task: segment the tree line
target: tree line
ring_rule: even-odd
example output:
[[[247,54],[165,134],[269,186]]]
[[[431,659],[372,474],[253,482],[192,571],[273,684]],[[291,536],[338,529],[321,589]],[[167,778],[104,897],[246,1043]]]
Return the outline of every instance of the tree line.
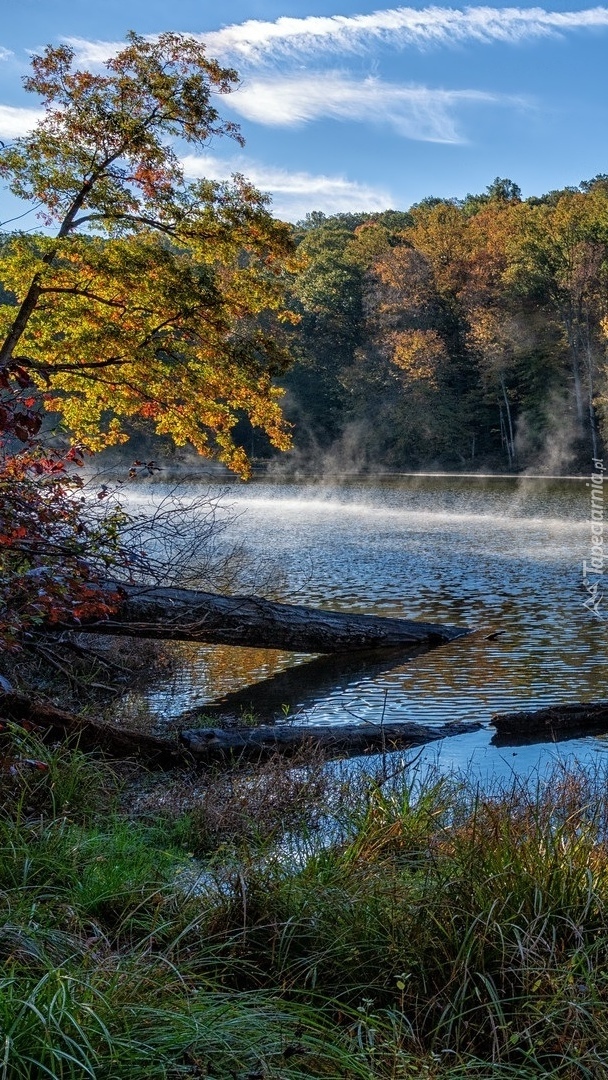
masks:
[[[103,76],[74,70],[74,53],[65,45],[36,57],[25,88],[43,98],[47,113],[33,133],[0,152],[0,173],[13,193],[34,203],[47,230],[4,233],[0,246],[0,421],[15,433],[15,392],[21,390],[16,433],[31,435],[44,414],[57,413],[74,441],[93,451],[150,431],[224,460],[232,468],[247,474],[249,456],[267,456],[290,446],[288,419],[298,459],[382,468],[488,468],[517,471],[532,466],[587,470],[589,459],[600,455],[607,428],[608,175],[525,201],[515,182],[497,177],[484,194],[449,200],[429,197],[408,210],[326,216],[315,211],[294,227],[271,218],[268,201],[240,175],[230,184],[186,181],[171,139],[204,146],[210,137],[240,137],[234,126],[220,119],[214,99],[233,88],[237,74],[207,59],[201,44],[167,33],[155,45],[134,35]]]
[[[517,184],[497,177],[484,194],[449,200],[428,198],[407,211],[370,215],[343,214],[330,217],[312,213],[297,229],[298,253],[307,259],[294,284],[295,306],[302,319],[292,332],[293,366],[285,379],[287,415],[294,421],[294,440],[303,453],[335,454],[336,459],[389,468],[441,466],[453,469],[487,467],[508,472],[531,467],[588,470],[591,457],[599,457],[607,433],[608,231],[608,176],[598,176],[582,185],[523,200]]]

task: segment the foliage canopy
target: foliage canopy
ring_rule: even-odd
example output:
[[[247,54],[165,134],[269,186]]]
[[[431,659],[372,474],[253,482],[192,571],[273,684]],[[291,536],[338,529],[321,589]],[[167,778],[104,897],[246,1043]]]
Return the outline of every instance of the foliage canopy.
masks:
[[[236,86],[237,73],[208,58],[201,42],[170,32],[150,41],[131,33],[125,46],[98,72],[76,69],[73,49],[49,47],[33,59],[25,89],[42,97],[44,114],[32,132],[0,152],[0,175],[14,196],[33,202],[46,229],[35,234],[18,233],[5,236],[0,249],[0,638],[10,649],[38,627],[88,615],[104,619],[120,600],[119,589],[104,585],[103,577],[134,573],[133,554],[122,541],[130,522],[103,487],[92,507],[71,467],[82,463],[82,453],[127,440],[129,424],[141,417],[179,444],[191,443],[200,453],[216,455],[243,475],[250,465],[231,432],[243,414],[266,433],[274,447],[285,448],[290,440],[271,378],[285,366],[287,353],[281,342],[281,323],[292,318],[285,304],[286,285],[295,262],[290,228],[270,217],[266,199],[239,175],[230,184],[187,179],[179,153],[189,146],[200,149],[218,135],[241,139],[236,126],[220,117],[215,101]],[[60,413],[74,443],[66,455],[65,441],[49,438],[48,411]]]
[[[280,323],[291,318],[284,301],[285,285],[294,263],[290,229],[270,216],[266,199],[239,175],[230,184],[186,179],[177,141],[203,149],[214,135],[240,138],[234,124],[221,120],[213,100],[235,88],[236,73],[207,58],[199,41],[168,32],[151,42],[132,33],[125,48],[106,62],[104,74],[75,70],[73,49],[50,47],[34,59],[25,89],[42,96],[45,113],[33,131],[0,155],[0,173],[14,195],[37,202],[44,223],[55,235],[13,235],[5,241],[1,261],[2,282],[10,297],[0,307],[0,371],[5,391],[15,391],[6,381],[19,376],[42,393],[45,406],[61,412],[75,436],[93,450],[125,439],[124,421],[142,415],[179,444],[190,442],[202,453],[216,453],[233,468],[246,473],[246,456],[235,446],[230,432],[243,412],[280,448],[289,444],[271,377],[285,366],[286,354],[280,343]]]

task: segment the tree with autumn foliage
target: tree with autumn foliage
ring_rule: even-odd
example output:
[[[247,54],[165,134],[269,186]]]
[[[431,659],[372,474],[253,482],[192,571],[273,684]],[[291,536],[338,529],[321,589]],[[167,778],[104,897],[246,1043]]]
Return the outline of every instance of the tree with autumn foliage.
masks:
[[[229,184],[187,180],[179,155],[181,148],[204,148],[213,137],[227,136],[241,141],[236,127],[220,118],[216,101],[235,87],[238,75],[210,58],[196,39],[168,32],[151,41],[130,33],[126,45],[98,73],[77,69],[71,47],[48,48],[34,60],[24,88],[42,99],[45,113],[32,132],[0,152],[0,175],[13,195],[36,205],[45,231],[6,236],[0,252],[0,411],[2,466],[0,477],[0,528],[5,586],[4,609],[19,612],[22,625],[75,614],[95,600],[94,567],[111,564],[120,547],[113,514],[91,524],[64,454],[70,442],[73,465],[83,452],[126,441],[131,421],[143,417],[157,432],[221,460],[245,476],[249,466],[243,450],[234,442],[233,429],[242,416],[264,431],[274,447],[284,448],[290,443],[272,378],[286,366],[287,350],[281,343],[281,324],[293,318],[285,304],[285,286],[294,265],[290,228],[270,217],[266,199],[239,175]],[[49,412],[62,418],[62,445],[40,435]],[[107,607],[106,593],[97,596],[101,615]],[[28,582],[37,598],[28,609]],[[52,576],[62,559],[62,583]]]
[[[598,418],[599,388],[605,386],[606,348],[602,327],[607,313],[608,255],[608,193],[605,184],[589,182],[580,186],[582,190],[566,190],[545,198],[531,201],[521,209],[518,228],[513,230],[510,248],[510,278],[521,294],[533,296],[537,306],[542,305],[560,330],[559,350],[566,363],[574,438],[595,458],[600,452],[600,436]]]
[[[413,207],[400,229],[379,243],[378,221],[360,226],[375,240],[358,286],[361,313],[355,361],[341,374],[352,393],[351,417],[370,435],[370,458],[381,464],[416,467],[439,463],[454,465],[483,460],[489,467],[519,468],[537,461],[542,469],[546,449],[556,466],[567,461],[582,466],[588,454],[598,457],[606,430],[608,372],[605,341],[608,252],[606,178],[581,184],[579,188],[524,202],[516,184],[497,178],[484,194],[460,200],[428,199]],[[336,295],[334,307],[345,310],[345,298]],[[598,429],[604,414],[604,432]],[[560,446],[557,457],[550,447]]]
[[[245,473],[247,461],[230,434],[243,412],[281,449],[288,443],[272,378],[287,362],[280,344],[280,322],[290,317],[284,303],[285,281],[292,257],[290,230],[270,216],[264,199],[242,176],[229,184],[186,180],[175,140],[201,148],[220,134],[240,138],[233,125],[220,120],[213,99],[233,89],[237,74],[208,59],[200,42],[167,32],[152,42],[131,34],[126,47],[106,63],[103,75],[74,69],[74,53],[69,47],[49,48],[32,62],[33,74],[24,81],[27,90],[42,97],[46,113],[32,133],[6,149],[0,157],[0,173],[13,194],[38,204],[51,235],[15,235],[5,243],[0,264],[3,284],[17,302],[0,305],[0,374],[26,373],[47,407],[61,413],[76,438],[93,449],[125,440],[124,422],[141,415],[180,444],[190,442],[200,453],[216,453],[232,467]]]

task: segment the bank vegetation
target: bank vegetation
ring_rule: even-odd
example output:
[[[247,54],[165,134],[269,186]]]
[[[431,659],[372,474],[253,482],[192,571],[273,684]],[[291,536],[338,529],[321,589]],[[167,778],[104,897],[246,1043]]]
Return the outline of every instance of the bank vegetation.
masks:
[[[184,1077],[364,1080],[551,1077],[562,1080],[603,1075],[608,1059],[608,874],[606,777],[558,770],[545,781],[518,782],[487,795],[455,778],[423,777],[405,763],[378,774],[327,772],[313,756],[288,764],[275,760],[245,772],[196,775],[176,771],[170,784],[66,746],[47,749],[33,734],[10,732],[12,765],[1,774],[5,798],[0,818],[1,1018],[4,1075],[13,1078],[170,1078]]]

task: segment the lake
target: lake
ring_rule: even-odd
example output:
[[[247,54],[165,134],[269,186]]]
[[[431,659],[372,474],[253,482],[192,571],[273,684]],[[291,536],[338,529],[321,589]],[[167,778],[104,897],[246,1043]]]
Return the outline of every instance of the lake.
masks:
[[[319,659],[285,653],[217,647],[179,646],[179,673],[170,683],[152,688],[146,702],[160,725],[188,708],[222,702],[238,715],[264,720],[294,716],[306,723],[415,720],[439,724],[448,719],[479,720],[485,725],[481,733],[443,741],[439,752],[442,762],[492,775],[526,770],[564,756],[596,760],[608,750],[606,738],[575,739],[553,746],[495,747],[489,717],[498,711],[607,697],[607,621],[584,606],[589,596],[583,585],[583,561],[591,558],[591,501],[589,481],[574,479],[405,475],[308,483],[254,481],[229,485],[223,498],[236,516],[224,540],[243,544],[250,564],[243,587],[275,599],[314,606],[504,631],[491,641],[481,634],[416,656]],[[429,760],[438,749],[424,751]]]

